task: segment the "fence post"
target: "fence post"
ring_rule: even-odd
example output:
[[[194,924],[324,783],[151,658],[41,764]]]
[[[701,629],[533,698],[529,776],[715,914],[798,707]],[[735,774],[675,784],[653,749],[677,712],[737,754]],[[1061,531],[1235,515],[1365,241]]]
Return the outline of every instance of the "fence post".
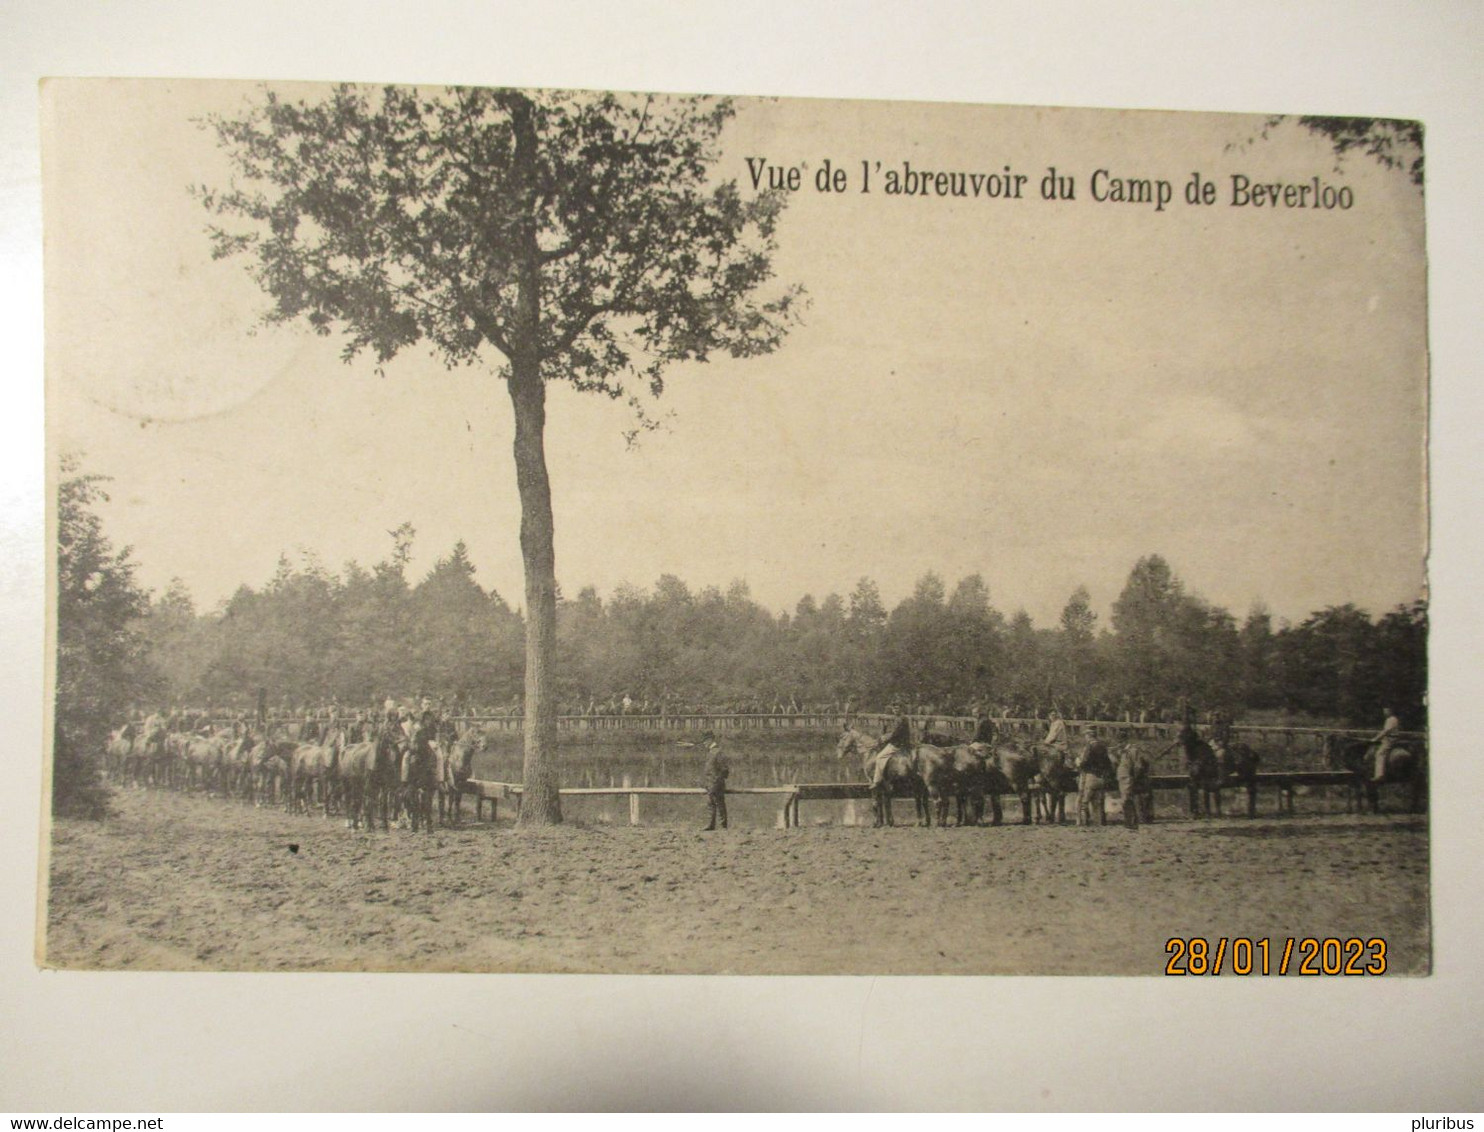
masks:
[[[629,826],[637,826],[639,822],[639,794],[629,793]],[[632,779],[629,774],[624,774],[622,780],[623,788],[630,788],[633,784]]]

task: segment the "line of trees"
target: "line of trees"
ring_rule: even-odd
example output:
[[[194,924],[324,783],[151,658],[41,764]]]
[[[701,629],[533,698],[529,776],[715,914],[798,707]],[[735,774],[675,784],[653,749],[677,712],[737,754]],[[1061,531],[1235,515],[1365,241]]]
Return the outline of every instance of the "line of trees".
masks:
[[[670,573],[646,590],[624,583],[604,600],[592,586],[558,600],[558,704],[564,712],[654,711],[828,707],[887,708],[893,701],[949,714],[982,708],[1034,714],[1054,706],[1078,716],[1161,718],[1184,702],[1236,711],[1272,709],[1368,726],[1389,705],[1412,727],[1425,723],[1426,609],[1420,602],[1374,619],[1351,604],[1325,608],[1296,625],[1279,625],[1259,606],[1243,620],[1189,592],[1164,559],[1152,554],[1134,565],[1104,627],[1084,586],[1069,595],[1056,626],[1037,627],[1023,609],[1007,616],[994,606],[986,581],[974,573],[949,588],[935,572],[920,577],[912,593],[888,610],[874,581],[862,577],[847,595],[803,596],[791,612],[773,613],[754,600],[745,581],[695,590]],[[153,600],[139,624],[171,700],[188,704],[247,705],[260,687],[268,690],[273,707],[292,708],[333,698],[348,707],[426,691],[475,710],[518,711],[522,692],[525,622],[499,594],[482,587],[462,541],[418,580],[408,576],[413,530],[403,525],[387,558],[368,569],[352,562],[335,574],[308,555],[296,565],[283,556],[274,577],[259,590],[244,585],[217,610],[200,614],[178,581]]]

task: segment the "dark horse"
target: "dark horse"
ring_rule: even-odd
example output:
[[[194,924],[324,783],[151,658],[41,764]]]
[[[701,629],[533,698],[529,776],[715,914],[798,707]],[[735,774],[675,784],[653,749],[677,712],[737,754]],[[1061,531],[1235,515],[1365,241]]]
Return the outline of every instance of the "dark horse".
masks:
[[[1347,812],[1358,808],[1363,812],[1367,802],[1372,813],[1379,813],[1380,786],[1394,784],[1407,786],[1410,812],[1419,813],[1425,809],[1427,792],[1427,764],[1425,754],[1404,746],[1394,746],[1388,751],[1383,779],[1379,783],[1374,780],[1375,749],[1373,744],[1364,740],[1348,739],[1329,733],[1324,740],[1326,762],[1333,769],[1349,771],[1353,778],[1347,790]]]
[[[891,801],[899,789],[910,793],[914,799],[920,825],[930,822],[926,789],[921,777],[917,772],[909,749],[898,749],[887,755],[881,754],[888,744],[874,740],[863,732],[847,724],[843,729],[836,748],[837,757],[841,759],[855,757],[860,759],[863,772],[873,785],[872,796],[875,827],[894,825]]]
[[[433,830],[434,802],[438,792],[440,769],[439,752],[434,748],[432,737],[416,733],[403,748],[400,775],[399,805],[406,811],[413,831],[422,830],[430,834]]]
[[[1176,744],[1184,751],[1190,817],[1211,816],[1213,798],[1215,802],[1215,812],[1219,815],[1221,810],[1220,795],[1222,772],[1214,748],[1190,727],[1183,727]]]
[[[986,754],[988,781],[986,789],[993,811],[993,824],[999,825],[1003,816],[999,798],[1000,794],[1013,794],[1019,799],[1021,812],[1020,824],[1031,825],[1034,820],[1033,792],[1040,769],[1040,763],[1033,753],[1013,742],[1000,740]]]
[[[1004,778],[991,772],[988,762],[989,748],[983,744],[959,744],[944,746],[925,743],[915,747],[912,758],[913,764],[924,785],[929,803],[929,815],[935,809],[940,827],[947,825],[950,805],[955,806],[956,822],[958,826],[982,824],[986,798],[995,784]]]
[[[1245,789],[1247,796],[1247,817],[1256,817],[1258,788],[1257,779],[1259,756],[1249,745],[1238,743],[1230,743],[1224,747],[1218,747],[1216,751],[1222,786],[1230,785]],[[1216,796],[1216,811],[1221,814],[1221,797],[1218,789]]]

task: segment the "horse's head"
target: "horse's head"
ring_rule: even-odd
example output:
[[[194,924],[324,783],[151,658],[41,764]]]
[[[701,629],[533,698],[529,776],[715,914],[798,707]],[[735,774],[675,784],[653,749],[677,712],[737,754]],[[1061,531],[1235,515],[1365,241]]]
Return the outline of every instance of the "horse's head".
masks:
[[[841,760],[863,753],[863,744],[865,737],[853,727],[847,725],[842,731],[836,745],[836,757]]]

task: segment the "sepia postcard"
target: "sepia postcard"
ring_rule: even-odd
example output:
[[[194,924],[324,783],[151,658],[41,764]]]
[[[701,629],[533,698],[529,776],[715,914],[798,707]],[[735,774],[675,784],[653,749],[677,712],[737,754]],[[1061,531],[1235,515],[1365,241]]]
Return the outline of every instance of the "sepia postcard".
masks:
[[[1427,702],[1427,308],[1422,125],[1398,120],[476,88],[64,78],[42,87],[52,689],[37,962],[82,969],[781,974],[1152,975],[1361,979],[1432,972]]]

